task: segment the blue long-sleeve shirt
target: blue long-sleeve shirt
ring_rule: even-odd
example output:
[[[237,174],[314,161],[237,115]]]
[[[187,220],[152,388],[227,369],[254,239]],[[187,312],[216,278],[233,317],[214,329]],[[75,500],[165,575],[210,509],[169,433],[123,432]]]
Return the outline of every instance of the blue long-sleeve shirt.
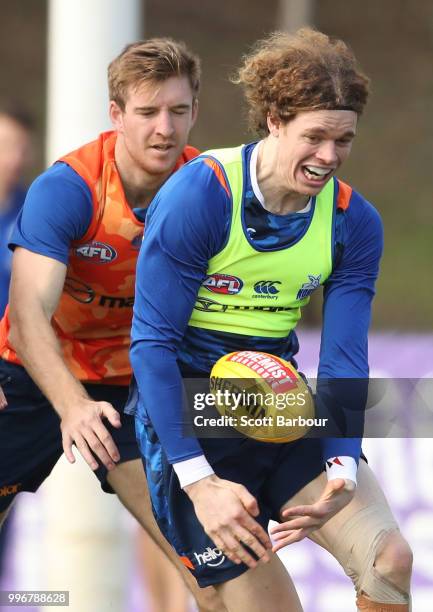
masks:
[[[57,260],[67,265],[72,241],[80,239],[86,232],[91,222],[93,206],[90,191],[86,183],[73,169],[63,162],[59,162],[50,167],[33,182],[28,191],[24,206],[18,215],[17,222],[9,242],[11,248],[19,246],[31,251]]]
[[[291,360],[298,350],[298,341],[294,331],[284,338],[254,337],[206,330],[188,325],[200,285],[206,277],[208,261],[223,248],[228,239],[231,217],[231,200],[214,172],[200,157],[188,164],[167,181],[153,201],[147,215],[145,235],[138,261],[131,352],[131,360],[139,390],[137,403],[128,409],[142,419],[150,418],[170,462],[174,463],[204,454],[199,441],[182,435],[182,375],[201,374],[206,377],[216,360],[228,352],[247,349],[266,351]],[[367,339],[371,307],[383,243],[381,220],[376,210],[361,196],[353,190],[349,206],[344,210],[336,210],[333,231],[333,270],[324,287],[323,326],[318,375],[320,380],[349,378],[364,379],[368,378]],[[310,221],[314,205],[304,212],[275,216],[261,205],[253,191],[250,174],[250,159],[254,143],[245,147],[246,183],[243,215],[246,227],[260,248],[286,246],[296,243]],[[345,455],[359,459],[361,440],[354,438],[333,438],[323,440],[324,458]]]

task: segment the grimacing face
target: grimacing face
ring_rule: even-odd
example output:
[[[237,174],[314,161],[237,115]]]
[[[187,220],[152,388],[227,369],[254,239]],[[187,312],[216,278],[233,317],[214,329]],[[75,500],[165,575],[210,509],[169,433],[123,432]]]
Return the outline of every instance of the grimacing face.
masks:
[[[357,115],[354,111],[346,110],[320,110],[316,111],[303,111],[286,123],[268,117],[269,136],[274,139],[274,148],[276,148],[275,177],[281,187],[285,187],[289,191],[302,195],[311,196],[317,195],[321,191],[328,180],[333,176],[344,161],[348,158],[356,132],[357,120]]]
[[[115,102],[111,102],[110,112],[113,123],[123,141],[123,145],[132,164],[149,175],[155,177],[168,175],[172,170],[188,139],[190,130],[194,124],[197,113],[197,102],[194,98],[188,78],[173,76],[162,82],[145,82],[136,88],[129,88],[124,112],[119,108]]]

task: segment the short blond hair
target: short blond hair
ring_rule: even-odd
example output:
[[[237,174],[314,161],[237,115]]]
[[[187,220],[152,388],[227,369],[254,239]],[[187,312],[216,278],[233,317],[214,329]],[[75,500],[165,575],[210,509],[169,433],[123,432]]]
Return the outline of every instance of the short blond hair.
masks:
[[[108,68],[108,83],[110,100],[115,101],[121,109],[125,110],[128,89],[132,86],[139,87],[142,83],[151,81],[162,82],[173,76],[186,76],[189,81],[194,98],[198,96],[200,85],[201,68],[198,56],[191,52],[183,42],[167,38],[155,38],[137,42],[126,46],[122,53],[111,62]]]
[[[250,129],[261,134],[267,134],[267,115],[286,123],[299,112],[311,110],[352,110],[361,116],[369,94],[369,79],[361,72],[352,50],[341,40],[332,38],[311,28],[302,28],[295,33],[275,32],[257,43],[250,54],[244,56],[244,62],[232,80],[243,87],[248,107]]]

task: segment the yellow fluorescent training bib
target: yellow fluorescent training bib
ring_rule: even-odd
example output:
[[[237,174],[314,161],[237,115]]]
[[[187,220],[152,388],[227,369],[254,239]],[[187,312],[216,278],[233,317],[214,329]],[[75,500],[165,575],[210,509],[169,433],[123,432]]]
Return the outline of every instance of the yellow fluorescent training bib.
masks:
[[[334,203],[335,179],[330,180],[316,198],[310,223],[306,232],[296,244],[271,251],[258,250],[250,240],[243,224],[244,176],[242,147],[209,151],[203,154],[218,161],[224,170],[232,201],[232,215],[230,231],[227,243],[223,249],[209,260],[206,278],[200,288],[189,325],[224,332],[257,336],[284,337],[295,327],[301,315],[301,308],[308,303],[312,292],[327,279],[332,270],[332,230]]]

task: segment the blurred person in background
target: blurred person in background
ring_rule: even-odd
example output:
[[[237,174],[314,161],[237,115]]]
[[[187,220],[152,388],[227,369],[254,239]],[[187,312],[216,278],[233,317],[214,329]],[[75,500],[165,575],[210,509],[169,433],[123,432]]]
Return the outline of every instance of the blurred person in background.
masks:
[[[223,609],[212,588],[202,592],[162,537],[152,515],[144,472],[136,442],[133,418],[123,414],[131,372],[128,355],[134,295],[135,267],[145,224],[133,211],[144,211],[159,188],[173,171],[199,153],[186,142],[197,115],[200,78],[200,60],[183,44],[169,39],[151,39],[129,45],[109,66],[110,118],[115,129],[63,157],[32,183],[9,244],[14,251],[9,305],[0,326],[0,371],[8,404],[0,412],[0,524],[19,491],[35,491],[50,473],[63,451],[70,462],[74,463],[73,444],[97,476],[104,491],[116,494],[178,569],[196,597],[201,610]],[[187,610],[186,592],[170,563],[159,561],[159,572],[166,577],[166,612]]]
[[[8,301],[12,254],[8,247],[8,242],[18,214],[24,202],[26,190],[23,180],[23,175],[31,162],[31,139],[33,128],[33,120],[29,114],[18,106],[11,103],[0,107],[0,316],[2,317]],[[9,517],[0,533],[0,580],[4,569],[6,548],[11,524],[11,517]],[[0,376],[0,409],[6,405],[6,399],[1,386],[2,381]]]
[[[276,33],[263,40],[245,57],[236,82],[243,87],[249,110],[250,124],[261,140],[233,148],[208,151],[179,170],[160,189],[147,213],[145,234],[137,266],[131,357],[137,386],[133,381],[128,412],[135,413],[137,433],[158,524],[201,586],[215,585],[228,609],[237,612],[303,610],[292,581],[275,552],[307,536],[332,554],[354,582],[358,610],[365,612],[409,612],[412,553],[370,468],[361,456],[362,418],[368,378],[368,329],[383,243],[382,223],[376,210],[366,199],[334,175],[349,156],[370,87],[346,43],[307,28],[294,34]],[[295,328],[310,294],[324,284],[323,320],[316,402],[317,411],[337,424],[316,437],[283,444],[270,444],[247,438],[196,438],[183,436],[183,377],[207,377],[217,359],[234,351],[264,351],[292,361],[299,348]],[[279,288],[257,305],[258,284]],[[272,529],[273,547],[266,531],[270,518],[281,523]],[[234,282],[231,290],[217,284],[220,277]]]
[[[8,300],[9,285],[12,253],[8,248],[8,241],[16,219],[25,199],[26,188],[23,182],[23,175],[31,160],[31,135],[33,128],[33,120],[25,111],[18,108],[0,106],[0,315],[3,316]]]

